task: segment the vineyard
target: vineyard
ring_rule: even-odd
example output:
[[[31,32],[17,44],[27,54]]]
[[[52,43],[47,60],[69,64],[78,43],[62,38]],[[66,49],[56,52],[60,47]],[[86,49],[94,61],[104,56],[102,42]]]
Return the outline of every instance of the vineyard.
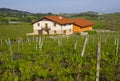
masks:
[[[95,34],[91,34],[83,36],[79,35],[63,36],[36,36],[18,37],[15,39],[8,38],[6,39],[0,39],[0,81],[120,81],[120,34],[112,33],[97,33]]]

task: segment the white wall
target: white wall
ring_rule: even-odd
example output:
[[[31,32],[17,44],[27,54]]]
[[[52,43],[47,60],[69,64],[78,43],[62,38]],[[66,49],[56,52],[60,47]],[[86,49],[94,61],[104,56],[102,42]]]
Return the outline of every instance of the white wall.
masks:
[[[73,25],[72,24],[68,24],[64,26],[62,26],[62,30],[66,30],[67,31],[66,34],[73,34]],[[71,32],[69,31],[71,28]]]
[[[71,29],[71,32],[68,32],[72,34],[73,29],[73,25],[71,24],[65,25],[61,25],[56,23],[56,26],[54,26],[54,22],[44,19],[44,20],[39,21],[33,24],[33,29],[34,31],[41,30],[41,28],[45,28],[45,24],[47,23],[48,24],[48,28],[50,28],[50,32],[51,31],[55,30],[60,32],[58,33],[59,35],[61,30],[61,34],[63,34],[63,30],[67,30]],[[38,22],[40,25],[41,26],[38,26]],[[36,33],[35,31],[34,33]],[[52,33],[53,35],[53,32]],[[66,31],[66,33],[67,33],[67,32]],[[43,32],[43,34],[44,34],[44,33]]]
[[[33,28],[37,30],[41,30],[41,26],[43,28],[44,26],[45,28],[45,23],[49,24],[48,25],[48,29],[49,28],[52,30],[60,30],[61,28],[62,27],[58,24],[57,23],[55,28],[54,26],[54,22],[46,20],[42,20],[44,21],[40,21],[33,24]],[[38,22],[40,25],[40,26],[38,26]]]

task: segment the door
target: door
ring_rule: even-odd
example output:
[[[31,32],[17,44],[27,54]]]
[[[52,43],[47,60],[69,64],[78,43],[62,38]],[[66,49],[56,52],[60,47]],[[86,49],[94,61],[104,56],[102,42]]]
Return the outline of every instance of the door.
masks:
[[[42,30],[38,30],[38,34],[42,34]]]

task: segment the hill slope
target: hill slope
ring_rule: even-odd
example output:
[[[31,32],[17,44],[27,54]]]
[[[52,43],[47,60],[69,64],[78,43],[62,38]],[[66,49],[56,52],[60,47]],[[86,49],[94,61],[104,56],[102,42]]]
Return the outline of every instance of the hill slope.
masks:
[[[34,18],[33,14],[29,12],[24,11],[14,10],[6,8],[0,8],[0,22],[4,22],[13,21],[21,21],[25,22],[23,21],[30,22],[31,22],[32,18]]]
[[[119,24],[120,20],[120,13],[116,13],[104,14],[100,14],[96,12],[89,11],[87,12],[78,13],[72,14],[56,14],[59,15],[64,16],[70,18],[84,18],[90,20],[94,22],[94,28],[97,29],[107,29],[111,30],[120,31],[120,22]],[[0,23],[8,23],[10,21],[14,21],[27,22],[31,23],[33,21],[41,17],[48,15],[57,15],[52,13],[51,12],[43,14],[44,13],[32,13],[24,11],[16,10],[5,8],[0,8]]]

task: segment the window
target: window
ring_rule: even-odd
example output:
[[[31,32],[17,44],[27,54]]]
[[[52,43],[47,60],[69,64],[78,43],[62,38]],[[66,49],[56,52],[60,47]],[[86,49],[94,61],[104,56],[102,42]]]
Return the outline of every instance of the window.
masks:
[[[45,23],[45,28],[48,29],[48,25],[49,24]]]
[[[40,26],[40,23],[37,23],[38,26]]]
[[[56,34],[56,30],[54,30],[55,35]]]
[[[64,30],[63,33],[66,34],[66,30]]]
[[[71,29],[69,29],[69,32],[71,32]]]
[[[56,23],[54,23],[54,27],[56,27]]]

